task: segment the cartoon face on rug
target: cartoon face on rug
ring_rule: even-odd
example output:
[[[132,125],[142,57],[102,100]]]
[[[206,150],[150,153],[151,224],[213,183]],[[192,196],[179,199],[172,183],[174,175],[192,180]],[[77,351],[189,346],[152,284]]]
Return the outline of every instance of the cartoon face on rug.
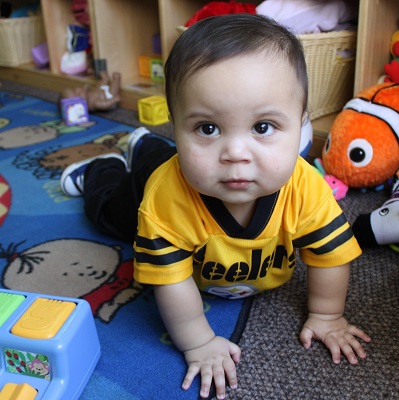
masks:
[[[0,149],[10,149],[14,148],[27,146],[51,140],[56,138],[59,134],[58,130],[51,126],[31,125],[13,128],[2,132],[0,132]]]
[[[15,245],[6,249],[0,248],[2,257],[9,260],[4,270],[2,279],[4,287],[13,290],[33,292],[68,297],[85,298],[90,304],[94,315],[105,322],[109,322],[120,308],[132,300],[143,291],[143,287],[133,281],[133,260],[121,261],[120,250],[119,246],[110,246],[92,241],[77,239],[60,239],[43,243],[18,253]]]
[[[36,125],[27,125],[13,128],[0,132],[0,149],[4,150],[9,149],[23,147],[40,143],[52,140],[56,138],[61,134],[66,134],[85,130],[96,124],[93,122],[89,122],[85,124],[77,126],[68,126],[60,120],[54,120],[48,122]],[[0,129],[10,123],[10,120],[1,118],[0,121]]]
[[[120,148],[115,147],[111,147],[106,144],[98,143],[88,143],[79,145],[63,148],[45,156],[39,161],[41,166],[48,169],[57,169],[64,170],[65,168],[73,163],[96,156],[112,152],[121,154]]]
[[[16,290],[40,292],[53,295],[80,297],[91,291],[106,281],[119,263],[119,249],[89,241],[68,239],[45,242],[19,253],[15,253],[12,260],[6,268],[3,277],[3,282],[7,288]]]
[[[13,163],[17,169],[32,171],[33,175],[40,179],[59,179],[62,172],[68,165],[95,156],[112,152],[121,154],[127,150],[127,140],[129,136],[129,132],[124,131],[105,135],[95,139],[94,141],[64,148],[54,147],[30,151],[26,150],[17,155]]]

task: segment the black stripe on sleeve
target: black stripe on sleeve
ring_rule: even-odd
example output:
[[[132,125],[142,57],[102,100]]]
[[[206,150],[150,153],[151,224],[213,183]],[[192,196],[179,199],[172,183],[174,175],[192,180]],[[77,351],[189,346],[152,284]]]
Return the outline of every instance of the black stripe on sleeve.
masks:
[[[324,239],[339,228],[343,226],[347,222],[346,218],[342,212],[341,214],[332,221],[327,225],[299,238],[295,239],[293,242],[294,247],[299,248],[303,248],[311,245],[316,242]]]
[[[344,243],[350,239],[353,235],[352,229],[349,227],[349,228],[333,239],[333,240],[318,248],[308,248],[310,249],[308,250],[317,255],[325,254],[328,253]]]
[[[142,248],[144,248],[150,250],[161,250],[172,246],[172,244],[168,241],[163,238],[151,239],[146,238],[146,237],[136,235],[136,246]]]
[[[169,265],[174,263],[179,262],[192,256],[192,252],[183,250],[177,250],[170,253],[164,254],[160,254],[154,255],[140,252],[136,252],[135,258],[138,263],[146,263],[154,265]]]

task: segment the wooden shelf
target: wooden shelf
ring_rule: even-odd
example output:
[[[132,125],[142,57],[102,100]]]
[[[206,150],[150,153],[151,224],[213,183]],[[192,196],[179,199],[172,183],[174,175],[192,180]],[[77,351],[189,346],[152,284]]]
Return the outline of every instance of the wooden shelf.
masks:
[[[156,0],[133,0],[129,1],[123,0],[89,0],[94,59],[105,59],[107,63],[107,69],[109,73],[116,72],[120,72],[122,76],[122,84],[126,85],[136,81],[139,74],[139,56],[152,53],[152,36],[160,33],[158,6]],[[52,3],[55,0],[45,0]]]
[[[376,84],[380,76],[384,74],[383,66],[390,61],[389,47],[391,36],[395,30],[399,29],[399,0],[360,0],[359,9],[359,17],[355,76],[354,91],[354,95],[363,89]]]
[[[177,26],[184,24],[195,12],[210,1],[206,0],[88,0],[93,46],[93,54],[95,58],[106,60],[108,73],[120,72],[122,77],[121,106],[128,109],[137,110],[137,100],[143,97],[164,93],[163,85],[139,76],[138,58],[141,54],[152,54],[152,36],[160,33],[163,60],[166,60],[174,43],[178,37]],[[389,43],[392,33],[399,28],[399,0],[359,0],[359,16],[354,94],[367,87],[376,84],[383,71],[383,65],[390,60]],[[44,23],[49,51],[51,69],[46,71],[36,69],[31,65],[12,68],[0,67],[0,78],[11,80],[61,92],[64,88],[80,86],[85,83],[94,83],[95,79],[69,76],[60,73],[60,60],[66,49],[66,25],[76,22],[70,7],[70,0],[41,0]],[[313,121],[315,147],[322,147],[336,113]],[[261,0],[243,2],[253,2],[260,4]]]
[[[0,67],[0,78],[45,89],[61,92],[67,88],[81,87],[85,84],[95,84],[96,80],[92,77],[80,77],[61,74],[55,74],[48,70],[36,70],[32,64],[12,68],[6,67]],[[163,85],[141,77],[136,78],[122,86],[121,93],[121,101],[120,106],[123,108],[137,111],[137,101],[141,98],[153,95],[158,95],[162,93],[163,89]]]

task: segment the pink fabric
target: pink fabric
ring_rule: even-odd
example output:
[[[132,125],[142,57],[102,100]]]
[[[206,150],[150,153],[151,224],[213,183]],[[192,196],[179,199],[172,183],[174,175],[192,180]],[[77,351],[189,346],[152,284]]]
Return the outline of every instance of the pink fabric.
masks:
[[[357,15],[358,5],[356,1],[330,0],[264,0],[256,9],[258,14],[269,16],[288,28],[296,34],[316,33],[335,30],[346,29],[353,23],[357,21]]]

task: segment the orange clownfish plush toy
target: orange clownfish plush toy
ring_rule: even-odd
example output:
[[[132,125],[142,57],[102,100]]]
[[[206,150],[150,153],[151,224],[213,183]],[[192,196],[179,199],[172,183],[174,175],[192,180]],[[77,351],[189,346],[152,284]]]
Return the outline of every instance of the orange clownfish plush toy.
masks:
[[[354,98],[347,103],[335,119],[322,153],[322,159],[324,167],[327,173],[334,176],[342,181],[350,187],[358,188],[375,187],[383,184],[395,175],[399,168],[399,84],[383,83],[368,88],[362,91]]]

